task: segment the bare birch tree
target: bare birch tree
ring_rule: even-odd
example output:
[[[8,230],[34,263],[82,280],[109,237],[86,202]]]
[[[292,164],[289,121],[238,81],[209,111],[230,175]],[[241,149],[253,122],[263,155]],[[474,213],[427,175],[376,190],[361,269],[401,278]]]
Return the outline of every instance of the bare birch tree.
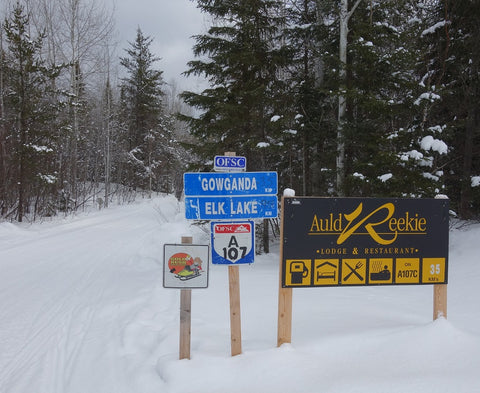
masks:
[[[60,158],[60,170],[69,186],[68,193],[74,202],[80,197],[79,180],[85,181],[87,177],[85,165],[79,166],[82,132],[83,112],[88,112],[82,99],[86,89],[90,88],[100,94],[97,87],[105,81],[105,52],[109,52],[112,46],[114,29],[113,6],[109,8],[107,3],[93,0],[27,0],[30,8],[35,10],[35,22],[38,29],[43,29],[47,32],[46,55],[51,62],[69,64],[69,80],[58,81],[65,90],[69,91],[69,98],[68,133],[65,137],[65,143],[63,156],[69,159]]]

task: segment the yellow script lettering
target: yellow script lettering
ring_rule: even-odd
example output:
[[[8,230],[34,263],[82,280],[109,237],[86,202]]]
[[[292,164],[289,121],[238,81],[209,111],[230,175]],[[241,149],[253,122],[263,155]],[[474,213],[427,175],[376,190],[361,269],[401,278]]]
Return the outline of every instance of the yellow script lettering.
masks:
[[[343,214],[348,222],[346,227],[337,239],[337,244],[342,244],[361,226],[365,224],[365,228],[371,237],[380,244],[387,245],[393,243],[397,237],[397,231],[393,232],[394,237],[391,239],[386,239],[381,237],[374,228],[375,227],[384,223],[390,219],[395,211],[395,206],[391,203],[386,203],[373,211],[362,219],[352,226],[353,222],[361,213],[363,209],[363,203],[360,203],[356,209],[351,214]],[[378,222],[365,223],[378,212],[383,210],[387,211],[386,217]]]

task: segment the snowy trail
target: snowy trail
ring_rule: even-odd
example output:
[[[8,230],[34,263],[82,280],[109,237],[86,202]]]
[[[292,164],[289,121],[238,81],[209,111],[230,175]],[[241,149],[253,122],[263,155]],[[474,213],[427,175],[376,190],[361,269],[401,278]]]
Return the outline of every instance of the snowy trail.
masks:
[[[147,302],[159,280],[158,274],[163,242],[178,241],[170,223],[167,228],[161,226],[174,219],[170,210],[166,218],[153,202],[148,210],[143,206],[126,206],[113,215],[107,211],[96,214],[95,218],[86,217],[36,232],[37,225],[24,230],[30,233],[12,245],[5,245],[0,253],[2,282],[8,283],[0,289],[0,298],[4,299],[0,306],[0,335],[3,341],[0,362],[0,392],[7,391],[1,387],[14,386],[17,392],[30,391],[34,384],[39,391],[60,392],[73,392],[75,386],[86,387],[85,381],[81,384],[77,379],[89,376],[87,385],[91,385],[92,391],[107,391],[119,382],[110,380],[125,377],[124,386],[130,385],[123,370],[114,369],[120,364],[116,358],[122,356],[121,350],[128,354],[129,337],[127,322],[136,318],[142,302]],[[125,356],[124,367],[128,368],[128,356]],[[179,231],[186,223],[179,221]]]
[[[276,348],[278,289],[278,242],[270,254],[257,256],[254,264],[240,267],[240,283],[242,326],[242,355],[230,357],[228,278],[226,266],[210,265],[208,289],[192,290],[191,360],[179,360],[179,290],[162,288],[163,243],[177,243],[183,234],[193,235],[194,243],[209,244],[209,233],[183,219],[182,208],[173,197],[161,197],[137,204],[106,209],[89,215],[28,226],[0,223],[0,393],[292,393],[386,393],[480,393],[480,314],[478,306],[480,273],[479,254],[480,224],[473,224],[451,232],[448,295],[448,319],[432,320],[432,286],[392,286],[348,288],[307,288],[294,290],[292,343]]]

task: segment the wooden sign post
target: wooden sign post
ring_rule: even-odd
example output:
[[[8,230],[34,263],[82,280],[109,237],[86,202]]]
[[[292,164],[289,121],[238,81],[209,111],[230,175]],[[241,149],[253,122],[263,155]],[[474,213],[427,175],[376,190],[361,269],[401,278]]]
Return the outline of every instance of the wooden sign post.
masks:
[[[434,297],[433,301],[434,305],[433,319],[435,320],[442,317],[446,319],[447,317],[447,284],[437,284],[433,286],[434,290]]]
[[[209,254],[209,246],[201,244],[192,244],[192,236],[182,236],[181,240],[181,244],[164,244],[163,283],[164,288],[175,288],[180,289],[180,318],[179,341],[179,359],[190,359],[191,325],[191,300],[192,294],[191,290],[195,288],[208,288]]]
[[[180,331],[179,354],[179,359],[190,359],[191,329],[191,289],[181,289],[180,298]],[[192,244],[193,239],[189,236],[182,236],[181,244]]]
[[[242,353],[241,326],[240,297],[239,270],[239,265],[228,265],[229,287],[230,313],[231,343],[231,356],[235,356]],[[225,152],[225,156],[235,156],[236,152]]]
[[[230,312],[231,340],[231,357],[242,353],[241,330],[240,300],[239,275],[239,266],[228,266],[229,284]]]
[[[278,347],[285,343],[291,343],[292,331],[292,288],[283,288],[282,285],[283,269],[281,261],[283,260],[283,230],[284,206],[284,197],[281,198],[281,211],[280,240],[281,238],[280,247],[280,267],[278,307],[277,344]]]

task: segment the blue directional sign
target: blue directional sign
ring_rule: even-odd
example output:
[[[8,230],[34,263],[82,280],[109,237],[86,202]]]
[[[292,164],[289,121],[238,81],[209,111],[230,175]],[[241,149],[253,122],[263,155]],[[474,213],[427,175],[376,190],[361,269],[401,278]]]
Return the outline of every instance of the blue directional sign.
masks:
[[[214,156],[214,171],[232,172],[237,171],[237,172],[246,170],[246,158],[241,156]]]
[[[250,172],[228,173],[218,173],[212,172],[204,173],[200,172],[198,173],[184,173],[184,186],[185,196],[224,196],[269,195],[276,195],[278,191],[277,188],[277,172]]]
[[[273,218],[277,217],[278,212],[276,195],[259,195],[255,196],[229,196],[185,197],[186,219],[209,220],[233,220],[263,218]]]

